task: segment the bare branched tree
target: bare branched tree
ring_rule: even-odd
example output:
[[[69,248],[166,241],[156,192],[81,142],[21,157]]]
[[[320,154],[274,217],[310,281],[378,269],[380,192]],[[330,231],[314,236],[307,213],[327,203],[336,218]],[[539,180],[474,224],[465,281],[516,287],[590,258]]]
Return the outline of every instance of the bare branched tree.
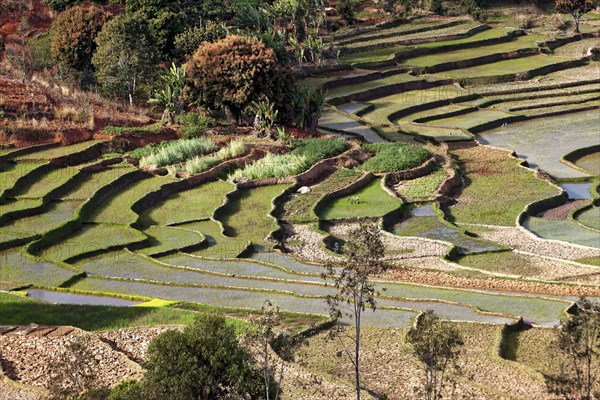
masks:
[[[338,338],[343,347],[343,351],[348,357],[354,368],[356,396],[357,400],[361,399],[360,388],[360,345],[362,316],[366,308],[376,311],[376,289],[371,281],[371,277],[385,270],[385,265],[382,261],[384,254],[384,248],[379,227],[372,223],[361,223],[359,228],[351,232],[348,240],[343,249],[344,253],[349,257],[341,264],[331,263],[327,265],[327,272],[322,275],[325,280],[332,282],[337,291],[335,295],[328,296],[327,301],[331,318],[336,322],[335,327],[330,331],[333,338]],[[343,331],[338,323],[343,317],[347,317],[355,324],[355,334],[351,339],[354,345],[353,349],[346,346],[341,335]]]

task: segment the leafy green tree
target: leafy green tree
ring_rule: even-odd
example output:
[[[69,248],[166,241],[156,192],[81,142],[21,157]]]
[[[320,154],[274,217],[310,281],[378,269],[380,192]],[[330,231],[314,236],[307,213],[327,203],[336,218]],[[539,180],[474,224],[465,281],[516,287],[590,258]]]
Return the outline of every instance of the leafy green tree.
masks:
[[[362,314],[368,309],[375,311],[377,302],[375,298],[376,290],[371,281],[371,276],[385,271],[385,265],[382,261],[384,254],[384,248],[379,227],[372,223],[361,223],[360,227],[350,233],[349,238],[343,249],[348,258],[340,265],[333,263],[327,265],[327,273],[323,274],[324,280],[332,282],[337,291],[336,295],[327,297],[327,302],[331,318],[337,324],[331,331],[332,338],[340,338],[343,331],[337,323],[344,316],[352,320],[355,327],[353,339],[354,348],[347,348],[342,340],[343,350],[354,367],[356,396],[357,400],[361,399],[360,372],[360,347]]]
[[[235,14],[233,6],[234,2],[230,1],[216,0],[181,0],[179,3],[183,12],[185,13],[187,20],[187,25],[192,26],[196,25],[203,21],[211,20],[221,22],[226,22],[232,19]]]
[[[444,15],[445,11],[442,0],[431,0],[429,8],[432,13],[439,15]]]
[[[126,5],[126,9],[128,13],[139,13],[147,20],[156,40],[156,44],[160,52],[161,58],[166,60],[174,56],[174,42],[177,35],[183,32],[186,26],[186,16],[181,7],[179,2],[174,0],[127,0]]]
[[[206,107],[214,109],[223,106],[229,108],[234,116],[239,119],[243,110],[253,101],[270,100],[278,109],[283,104],[287,96],[293,87],[293,74],[288,69],[281,66],[273,50],[268,48],[261,42],[255,38],[247,38],[236,35],[231,35],[214,43],[203,43],[186,65],[190,89],[191,99]]]
[[[87,8],[75,7],[69,9],[61,13],[57,19],[53,22],[51,29],[51,51],[52,55],[56,61],[68,67],[78,71],[82,71],[91,69],[91,62],[93,54],[96,48],[96,39],[104,24],[107,19],[106,13],[97,7],[93,6]]]
[[[183,59],[186,59],[194,53],[200,46],[204,42],[214,42],[225,38],[228,33],[227,27],[221,23],[208,20],[202,25],[190,27],[185,30],[176,36],[174,44],[177,55]]]
[[[358,5],[356,0],[337,0],[337,10],[340,16],[347,24],[352,25],[356,22],[356,14],[358,9]]]
[[[146,20],[138,14],[118,16],[105,24],[97,39],[97,49],[93,56],[92,61],[96,71],[96,78],[107,94],[128,98],[131,105],[142,86],[149,83],[155,72],[158,61],[158,53],[155,45],[154,38]]]
[[[320,88],[314,89],[308,86],[297,86],[294,91],[290,105],[286,108],[285,117],[287,121],[293,125],[310,131],[315,130],[325,103],[326,91]]]
[[[464,343],[459,331],[455,328],[446,323],[442,322],[432,310],[428,310],[418,317],[414,326],[407,332],[407,341],[412,345],[414,353],[422,364],[425,370],[425,387],[424,394],[426,400],[439,400],[443,398],[443,391],[450,372],[458,368],[457,361],[461,348]]]
[[[559,373],[549,373],[545,375],[548,391],[552,394],[560,396],[566,400],[590,400],[598,398],[598,361],[600,341],[600,304],[583,298],[577,302],[574,314],[569,319],[563,320],[561,325],[557,330],[557,336],[550,350],[557,356],[553,362],[558,365]]]
[[[147,360],[144,365],[147,370],[145,377],[147,384],[155,391],[158,398],[165,400],[178,400],[182,399],[199,400],[213,400],[239,398],[250,399],[261,399],[263,394],[262,373],[255,365],[251,355],[240,346],[233,327],[224,318],[213,315],[203,315],[198,317],[195,323],[187,327],[181,332],[176,330],[166,331],[153,340],[149,346]]]
[[[556,0],[556,8],[557,12],[562,13],[569,14],[574,18],[575,32],[579,33],[580,20],[581,16],[588,12],[593,10],[599,4],[595,4],[594,0]]]

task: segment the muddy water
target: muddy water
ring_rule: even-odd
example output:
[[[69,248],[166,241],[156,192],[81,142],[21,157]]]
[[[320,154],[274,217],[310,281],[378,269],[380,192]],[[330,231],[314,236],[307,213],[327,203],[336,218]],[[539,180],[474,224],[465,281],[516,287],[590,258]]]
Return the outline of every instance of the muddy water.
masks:
[[[526,159],[530,166],[541,168],[555,177],[562,178],[588,176],[584,173],[576,170],[560,162],[561,157],[574,150],[585,147],[600,144],[600,114],[596,111],[589,111],[576,114],[538,119],[512,124],[482,133],[477,139],[482,143],[513,150],[522,158]]]
[[[140,301],[135,301],[112,297],[79,294],[73,293],[59,292],[37,289],[32,289],[27,291],[28,297],[47,302],[52,303],[84,305],[96,305],[109,306],[126,307],[143,303]]]

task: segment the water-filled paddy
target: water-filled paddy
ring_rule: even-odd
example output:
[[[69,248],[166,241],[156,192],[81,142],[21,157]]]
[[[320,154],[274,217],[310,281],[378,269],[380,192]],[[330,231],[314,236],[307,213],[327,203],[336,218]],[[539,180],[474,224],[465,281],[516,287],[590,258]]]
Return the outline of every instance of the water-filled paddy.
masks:
[[[591,191],[592,183],[564,183],[559,185],[566,191],[568,196],[570,200],[581,199],[591,199],[592,197]]]
[[[29,289],[27,292],[28,297],[39,300],[52,303],[86,305],[97,305],[108,306],[127,307],[142,303],[141,301],[135,301],[114,297],[102,296],[74,293],[53,291],[38,289]]]
[[[334,111],[326,110],[323,113],[319,121],[319,126],[323,128],[335,131],[341,131],[364,137],[368,142],[375,143],[385,142],[376,132],[365,126],[357,122]]]
[[[587,176],[587,174],[576,170],[560,162],[561,157],[574,150],[585,147],[600,144],[600,118],[597,111],[590,111],[572,115],[551,117],[512,124],[482,133],[478,139],[483,143],[514,150],[520,158],[525,158],[532,167],[539,167],[554,176],[562,178]]]
[[[596,175],[600,175],[600,151],[592,154],[582,157],[575,162],[580,167]]]
[[[550,220],[542,218],[532,217],[528,217],[523,225],[533,233],[543,238],[549,239],[560,240],[585,246],[600,248],[600,236],[597,231],[583,227],[572,220]]]

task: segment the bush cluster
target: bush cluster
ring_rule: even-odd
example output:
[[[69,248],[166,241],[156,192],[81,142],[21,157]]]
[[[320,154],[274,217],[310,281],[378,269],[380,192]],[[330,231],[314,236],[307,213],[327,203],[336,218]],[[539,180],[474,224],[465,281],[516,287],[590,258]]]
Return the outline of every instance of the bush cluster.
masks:
[[[313,138],[296,142],[293,146],[294,150],[291,153],[306,157],[308,162],[312,164],[322,159],[334,156],[344,151],[349,147],[348,142],[342,139],[329,139]]]
[[[377,144],[369,144],[365,145],[366,149],[375,155],[365,162],[361,168],[367,171],[378,173],[394,172],[412,168],[417,166],[431,157],[431,153],[427,150],[417,146],[405,143],[381,143]]]
[[[177,120],[180,125],[179,132],[184,139],[191,139],[196,137],[199,135],[209,127],[215,123],[214,119],[210,117],[200,114],[191,112],[180,115]]]

